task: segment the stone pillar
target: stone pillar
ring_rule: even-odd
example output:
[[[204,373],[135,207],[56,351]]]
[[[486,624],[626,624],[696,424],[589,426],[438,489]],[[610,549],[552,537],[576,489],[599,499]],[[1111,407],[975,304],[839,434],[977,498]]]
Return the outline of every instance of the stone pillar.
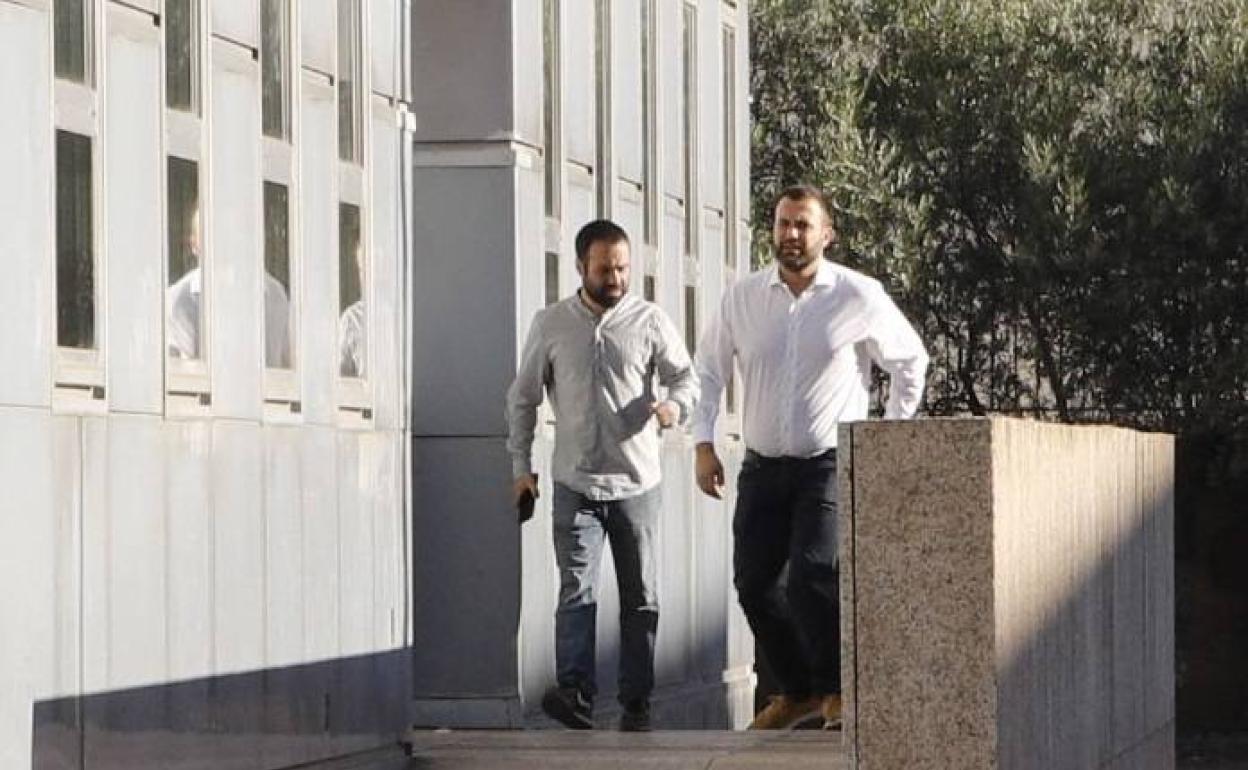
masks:
[[[845,737],[853,768],[882,768],[1027,768],[1169,770],[1174,769],[1173,437],[1108,427],[1070,426],[997,418],[857,423],[840,428],[843,663],[846,705]]]

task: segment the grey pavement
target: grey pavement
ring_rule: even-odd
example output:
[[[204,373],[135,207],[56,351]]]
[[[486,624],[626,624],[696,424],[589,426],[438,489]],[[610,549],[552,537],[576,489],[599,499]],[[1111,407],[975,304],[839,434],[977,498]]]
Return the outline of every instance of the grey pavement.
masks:
[[[686,770],[849,770],[839,734],[816,731],[769,732],[694,731],[658,731],[646,734],[625,734],[609,731],[580,732],[555,730],[413,730],[405,736],[413,751],[410,759],[399,746],[314,765],[315,770],[533,770],[595,769]],[[1248,740],[1206,739],[1181,744],[1178,770],[1248,770]]]
[[[317,770],[559,770],[574,768],[588,770],[813,770],[848,770],[839,734],[816,731],[769,732],[695,731],[660,731],[638,734],[625,734],[612,731],[520,730],[421,730],[408,733],[412,756],[406,759],[399,750],[374,752],[316,766]]]

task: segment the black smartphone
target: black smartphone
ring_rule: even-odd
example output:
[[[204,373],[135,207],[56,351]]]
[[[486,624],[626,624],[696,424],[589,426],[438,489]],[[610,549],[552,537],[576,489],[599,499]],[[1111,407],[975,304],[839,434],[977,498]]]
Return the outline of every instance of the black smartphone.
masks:
[[[528,521],[534,515],[535,505],[535,497],[533,493],[526,489],[521,495],[517,502],[518,521],[522,524]],[[535,484],[538,476],[534,474]]]

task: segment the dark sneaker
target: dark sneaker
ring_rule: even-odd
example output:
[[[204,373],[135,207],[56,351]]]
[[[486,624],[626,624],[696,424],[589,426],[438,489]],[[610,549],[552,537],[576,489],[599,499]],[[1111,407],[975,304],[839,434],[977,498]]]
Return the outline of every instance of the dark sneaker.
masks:
[[[541,700],[541,708],[549,717],[569,728],[586,730],[593,728],[592,713],[592,703],[575,687],[556,687],[547,691]]]
[[[648,701],[641,700],[625,704],[619,720],[619,730],[623,732],[651,732],[651,725],[650,710]]]

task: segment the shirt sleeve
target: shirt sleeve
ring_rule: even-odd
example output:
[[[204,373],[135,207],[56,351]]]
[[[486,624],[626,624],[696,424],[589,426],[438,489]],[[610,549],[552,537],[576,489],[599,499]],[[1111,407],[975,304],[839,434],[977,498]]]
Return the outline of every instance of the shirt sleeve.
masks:
[[[890,376],[889,392],[884,415],[886,419],[904,419],[913,417],[921,403],[929,357],[919,336],[897,306],[881,287],[872,302],[873,317],[865,347],[872,360]]]
[[[543,399],[543,390],[548,378],[548,360],[545,341],[541,330],[543,314],[539,313],[532,323],[523,349],[517,374],[507,393],[506,404],[506,417],[508,424],[507,448],[512,458],[513,478],[532,472],[531,450],[537,418],[537,410]]]
[[[728,379],[732,376],[735,348],[728,310],[732,290],[725,293],[718,315],[713,319],[704,332],[699,344],[695,359],[695,366],[701,391],[700,398],[693,414],[692,431],[695,443],[713,443],[722,392]]]
[[[655,353],[655,364],[660,384],[667,389],[667,400],[674,402],[679,406],[681,414],[680,420],[681,424],[687,423],[699,398],[699,384],[693,368],[693,364],[679,333],[667,315],[660,310],[656,310],[657,342]]]

